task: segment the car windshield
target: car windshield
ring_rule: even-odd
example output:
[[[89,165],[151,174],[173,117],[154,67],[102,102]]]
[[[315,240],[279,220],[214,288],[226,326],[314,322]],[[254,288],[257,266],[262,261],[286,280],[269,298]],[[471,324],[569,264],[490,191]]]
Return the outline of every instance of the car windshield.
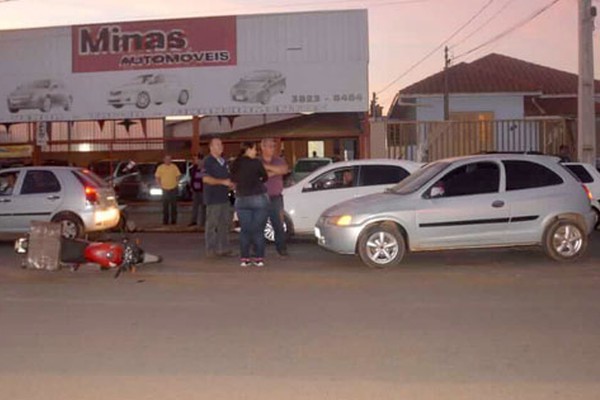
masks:
[[[261,71],[257,71],[251,74],[250,74],[245,77],[244,78],[245,81],[263,81],[269,78],[271,74],[269,72]]]
[[[152,163],[147,163],[149,164],[138,164],[138,168],[141,176],[154,176],[156,169],[157,165]]]
[[[23,88],[48,88],[50,85],[50,81],[48,80],[41,80],[37,81],[34,81],[23,85]]]
[[[133,79],[132,83],[137,84],[151,83],[153,81],[154,75],[150,74],[146,75],[140,75]]]
[[[435,176],[445,169],[451,164],[450,162],[438,161],[426,165],[409,176],[396,185],[387,190],[387,192],[398,194],[407,194],[415,192],[421,188]]]
[[[102,178],[106,178],[110,176],[112,173],[114,169],[115,165],[110,162],[106,161],[108,162],[97,162],[90,164],[89,169]]]
[[[331,162],[328,160],[303,160],[298,162],[294,168],[295,172],[311,172],[321,167],[329,164]]]

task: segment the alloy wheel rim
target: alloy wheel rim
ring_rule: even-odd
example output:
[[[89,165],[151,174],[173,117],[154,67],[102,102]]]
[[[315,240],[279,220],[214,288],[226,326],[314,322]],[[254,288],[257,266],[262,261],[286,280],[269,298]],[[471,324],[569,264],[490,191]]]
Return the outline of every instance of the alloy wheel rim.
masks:
[[[399,249],[399,244],[395,237],[387,232],[380,231],[371,235],[368,239],[366,244],[368,256],[370,260],[378,264],[386,264],[391,262],[398,255]]]
[[[140,93],[138,99],[138,106],[141,108],[145,108],[149,105],[150,101],[149,95],[145,93]]]
[[[77,235],[77,228],[76,224],[71,221],[62,221],[61,226],[62,224],[62,235],[66,238],[72,239],[76,237]]]
[[[578,254],[582,247],[583,243],[583,235],[579,228],[573,225],[569,224],[561,227],[555,231],[552,240],[554,250],[563,257],[572,257]]]

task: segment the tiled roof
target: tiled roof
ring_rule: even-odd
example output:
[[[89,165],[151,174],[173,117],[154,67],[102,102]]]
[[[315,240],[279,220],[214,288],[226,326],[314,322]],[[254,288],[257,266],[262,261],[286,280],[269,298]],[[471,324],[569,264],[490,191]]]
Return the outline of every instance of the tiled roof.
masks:
[[[460,63],[450,68],[448,77],[450,93],[481,93],[540,92],[544,94],[576,94],[578,89],[578,76],[575,74],[547,67],[499,54],[493,53],[470,63]],[[400,90],[400,95],[419,94],[442,94],[444,87],[444,72],[440,72]],[[600,92],[600,81],[595,81],[596,92]]]

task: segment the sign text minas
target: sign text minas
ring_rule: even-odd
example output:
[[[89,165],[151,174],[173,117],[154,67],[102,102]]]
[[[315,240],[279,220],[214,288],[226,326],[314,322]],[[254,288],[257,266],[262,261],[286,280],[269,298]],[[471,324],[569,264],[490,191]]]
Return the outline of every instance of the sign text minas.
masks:
[[[173,29],[167,32],[159,30],[152,30],[145,32],[133,31],[135,32],[122,32],[120,26],[105,26],[100,28],[95,32],[89,28],[79,28],[79,55],[139,52],[174,51],[180,51],[186,49],[188,45],[188,41],[185,32],[179,29]]]

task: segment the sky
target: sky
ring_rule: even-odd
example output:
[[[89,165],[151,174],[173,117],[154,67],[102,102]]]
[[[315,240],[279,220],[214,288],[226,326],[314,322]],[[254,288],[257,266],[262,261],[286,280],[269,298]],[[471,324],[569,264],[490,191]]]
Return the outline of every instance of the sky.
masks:
[[[499,53],[554,68],[576,73],[578,66],[577,36],[578,0],[560,0],[543,13],[502,38],[475,50],[479,46],[521,22],[527,21],[533,14],[556,0],[288,0],[61,0],[0,0],[0,30],[80,24],[100,22],[211,16],[293,12],[344,9],[369,9],[369,92],[376,92],[380,104],[387,109],[396,92],[407,86],[441,70],[444,64],[443,43],[448,44],[453,64],[472,61],[491,53]],[[595,77],[600,79],[600,57],[599,32],[594,32]],[[592,4],[600,8],[600,0],[593,0]]]

